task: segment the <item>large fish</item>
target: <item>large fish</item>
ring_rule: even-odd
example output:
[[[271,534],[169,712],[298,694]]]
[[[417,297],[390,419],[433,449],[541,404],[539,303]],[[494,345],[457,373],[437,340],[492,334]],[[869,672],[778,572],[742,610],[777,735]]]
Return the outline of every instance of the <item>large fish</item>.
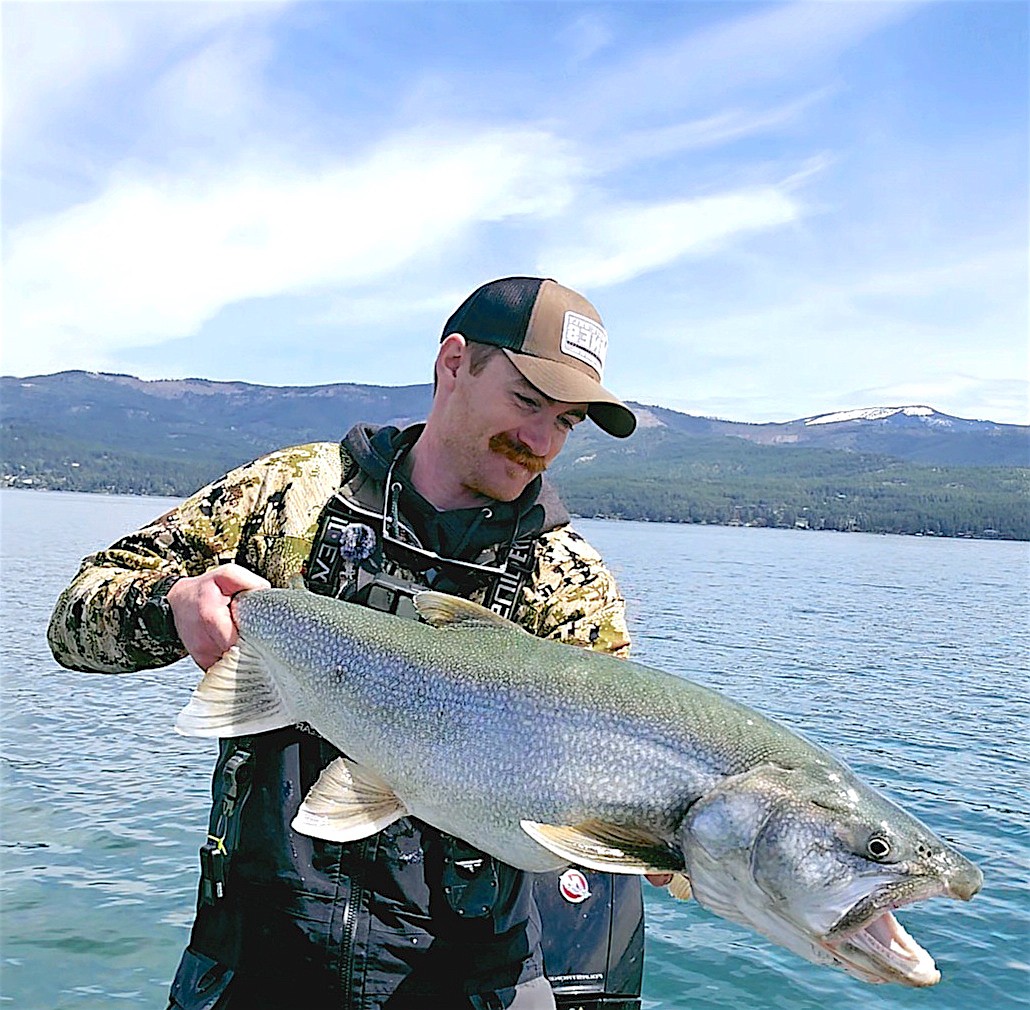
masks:
[[[347,755],[329,764],[300,807],[293,826],[302,833],[342,842],[366,837],[409,813],[519,868],[539,873],[571,863],[608,872],[685,872],[698,901],[714,913],[750,927],[811,961],[836,964],[865,981],[930,986],[941,978],[932,958],[896,921],[894,908],[939,894],[969,900],[983,885],[980,870],[913,817],[863,783],[833,756],[755,711],[683,678],[585,649],[541,640],[473,603],[429,591],[415,597],[424,625],[294,589],[240,592],[230,604],[240,642],[206,673],[175,727],[190,736],[240,736],[306,722]]]

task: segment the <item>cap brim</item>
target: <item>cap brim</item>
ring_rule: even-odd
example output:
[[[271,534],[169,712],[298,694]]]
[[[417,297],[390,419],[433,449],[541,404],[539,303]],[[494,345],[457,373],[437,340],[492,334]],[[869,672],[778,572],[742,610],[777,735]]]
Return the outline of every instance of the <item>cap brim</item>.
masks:
[[[606,432],[616,437],[623,438],[632,434],[636,426],[636,418],[626,405],[591,377],[560,362],[503,349],[504,353],[527,381],[553,400],[571,403],[586,403],[588,407],[588,416]]]

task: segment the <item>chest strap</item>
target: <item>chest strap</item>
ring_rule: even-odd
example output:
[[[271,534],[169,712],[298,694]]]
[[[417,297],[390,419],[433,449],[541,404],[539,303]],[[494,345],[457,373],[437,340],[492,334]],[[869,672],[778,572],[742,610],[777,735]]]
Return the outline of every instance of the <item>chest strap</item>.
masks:
[[[337,597],[343,595],[345,588],[367,579],[383,582],[396,592],[402,588],[399,580],[383,573],[384,563],[390,568],[400,567],[402,563],[391,558],[390,545],[382,540],[377,512],[353,499],[346,489],[342,489],[329,498],[320,515],[318,528],[304,571],[305,582],[312,592]],[[517,538],[511,545],[497,575],[488,580],[484,605],[500,616],[511,619],[525,585],[533,571],[538,533]],[[378,607],[371,595],[365,602],[373,607],[408,616],[416,616],[413,607],[398,607],[396,600],[391,606]],[[404,584],[409,596],[426,586],[412,582]]]
[[[484,603],[486,607],[500,616],[511,620],[523,589],[534,568],[537,535],[528,535],[513,542],[505,560],[503,573],[490,584]]]

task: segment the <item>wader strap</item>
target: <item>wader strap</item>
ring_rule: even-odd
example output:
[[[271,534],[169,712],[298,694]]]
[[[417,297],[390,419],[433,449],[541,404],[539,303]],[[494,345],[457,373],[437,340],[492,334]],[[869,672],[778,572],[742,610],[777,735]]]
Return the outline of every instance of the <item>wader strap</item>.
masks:
[[[511,619],[513,615],[523,588],[534,567],[537,535],[531,535],[514,541],[506,559],[503,574],[491,583],[484,602],[485,606],[500,616]]]
[[[357,517],[341,491],[331,496],[320,513],[318,529],[304,571],[305,584],[314,593],[336,597],[340,595],[345,585],[353,580],[359,567],[367,564],[374,554],[381,552],[381,545],[377,541],[370,545],[363,543],[350,543],[355,539],[349,532]]]
[[[250,793],[252,778],[252,771],[249,765],[252,755],[248,750],[238,749],[229,757],[222,769],[221,805],[213,810],[207,840],[200,850],[201,872],[200,904],[210,904],[224,898],[229,865],[238,841],[240,826],[240,812]]]
[[[306,585],[314,593],[340,598],[349,589],[348,598],[366,583],[377,583],[369,592],[373,594],[381,588],[382,601],[370,597],[360,601],[373,608],[407,617],[417,617],[409,597],[425,586],[395,580],[381,573],[384,549],[380,534],[369,522],[369,514],[358,514],[347,492],[342,489],[329,498],[322,510],[312,548],[303,570]],[[501,617],[512,618],[523,589],[534,568],[537,534],[530,534],[514,540],[503,563],[503,573],[489,581],[484,605]],[[373,544],[370,536],[355,536],[359,529],[376,538]]]

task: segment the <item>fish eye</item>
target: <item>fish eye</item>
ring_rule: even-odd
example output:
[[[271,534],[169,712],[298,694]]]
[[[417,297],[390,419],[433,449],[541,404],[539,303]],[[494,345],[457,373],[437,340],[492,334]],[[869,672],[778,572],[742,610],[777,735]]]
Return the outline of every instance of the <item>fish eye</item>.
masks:
[[[868,840],[866,846],[867,853],[871,859],[878,861],[884,861],[890,856],[892,849],[889,839],[881,835],[873,835]]]

